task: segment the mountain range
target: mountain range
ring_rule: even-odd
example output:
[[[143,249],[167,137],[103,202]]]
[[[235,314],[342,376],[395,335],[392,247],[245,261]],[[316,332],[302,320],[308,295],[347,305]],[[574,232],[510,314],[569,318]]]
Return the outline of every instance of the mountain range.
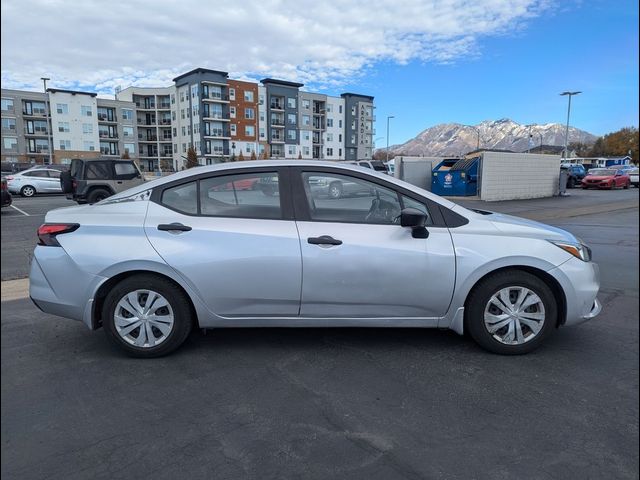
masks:
[[[520,124],[510,119],[486,120],[474,126],[450,123],[436,125],[423,131],[414,138],[402,144],[388,147],[391,154],[412,156],[455,156],[464,154],[477,148],[508,150],[516,152],[521,152],[540,145],[551,145],[560,146],[564,145],[565,129],[564,125],[557,123],[526,125]],[[597,136],[570,126],[569,131],[569,143],[576,142],[591,144],[595,142]]]

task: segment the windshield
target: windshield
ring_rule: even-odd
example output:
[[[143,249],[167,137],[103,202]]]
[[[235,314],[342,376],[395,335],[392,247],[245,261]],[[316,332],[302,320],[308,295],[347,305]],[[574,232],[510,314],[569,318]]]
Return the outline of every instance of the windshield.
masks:
[[[612,169],[593,169],[588,172],[588,175],[593,176],[612,176],[616,174],[616,170]]]

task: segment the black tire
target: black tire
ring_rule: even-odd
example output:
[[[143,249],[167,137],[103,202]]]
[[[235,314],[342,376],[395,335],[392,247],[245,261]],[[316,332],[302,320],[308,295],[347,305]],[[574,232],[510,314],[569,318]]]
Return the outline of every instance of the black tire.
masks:
[[[35,187],[34,187],[30,185],[26,185],[21,188],[20,193],[22,197],[31,197],[35,196],[37,192],[36,191]]]
[[[630,184],[628,183],[626,183],[623,188],[624,189],[629,189]]]
[[[131,356],[139,358],[154,358],[166,355],[174,351],[183,344],[191,331],[194,322],[190,303],[186,296],[180,288],[167,279],[151,274],[138,274],[125,279],[112,288],[105,300],[102,312],[103,328],[109,340]],[[139,347],[131,344],[124,340],[117,331],[114,318],[115,311],[118,303],[126,294],[141,289],[152,290],[165,297],[174,313],[174,325],[168,336],[155,347]]]
[[[334,199],[338,199],[342,197],[343,193],[343,188],[341,183],[339,182],[332,182],[329,186],[328,190],[328,194],[329,198]]]
[[[87,203],[91,204],[96,203],[110,196],[111,196],[111,194],[108,190],[100,188],[92,190],[88,195],[87,198]]]
[[[532,274],[519,270],[509,270],[493,274],[479,282],[472,290],[467,298],[465,312],[465,328],[480,347],[493,353],[505,355],[516,355],[525,354],[534,350],[540,346],[556,329],[558,317],[558,307],[554,294],[544,281]],[[537,294],[543,304],[545,312],[545,319],[542,327],[536,336],[525,343],[514,345],[505,344],[496,339],[486,328],[484,322],[485,309],[493,295],[502,289],[509,287],[524,287]]]

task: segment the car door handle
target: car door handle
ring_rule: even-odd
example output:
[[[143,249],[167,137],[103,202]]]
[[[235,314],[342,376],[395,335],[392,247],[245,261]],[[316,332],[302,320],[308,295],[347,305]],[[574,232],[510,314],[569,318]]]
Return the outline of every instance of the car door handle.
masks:
[[[322,235],[324,236],[316,237],[310,237],[308,238],[308,242],[309,244],[320,245],[340,245],[343,243],[341,240],[335,239],[330,236],[326,235]]]
[[[157,227],[158,230],[163,231],[191,231],[192,227],[184,225],[180,223],[172,223],[170,224],[159,224]]]
[[[122,181],[116,181],[117,184],[121,184],[124,182]]]

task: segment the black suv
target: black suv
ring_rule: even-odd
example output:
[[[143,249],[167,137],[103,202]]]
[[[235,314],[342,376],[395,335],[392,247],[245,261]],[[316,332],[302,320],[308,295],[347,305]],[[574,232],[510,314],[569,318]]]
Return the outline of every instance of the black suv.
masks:
[[[580,185],[582,180],[586,175],[586,170],[583,165],[562,165],[561,168],[567,171],[567,188],[573,188]]]
[[[73,159],[69,171],[62,173],[60,179],[62,190],[69,199],[73,199],[80,204],[89,203],[95,203],[114,194],[138,185],[144,182],[144,178],[133,160],[121,159],[97,158],[95,159]]]

